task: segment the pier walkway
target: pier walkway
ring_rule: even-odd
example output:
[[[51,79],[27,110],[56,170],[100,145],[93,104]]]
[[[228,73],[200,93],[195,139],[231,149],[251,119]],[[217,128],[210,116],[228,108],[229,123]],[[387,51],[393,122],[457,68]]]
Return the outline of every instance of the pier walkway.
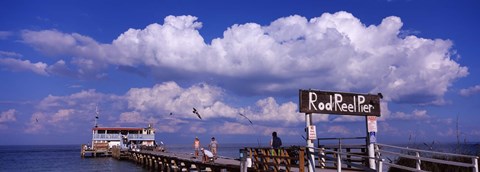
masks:
[[[213,171],[218,172],[222,171],[236,172],[241,171],[241,160],[222,157],[217,158],[214,162],[202,162],[201,158],[194,158],[192,154],[164,152],[145,150],[140,151],[133,151],[123,152],[122,155],[113,153],[113,157],[119,159],[131,160],[132,161],[143,167],[153,171]],[[255,165],[243,171],[278,171],[301,172],[306,171],[306,168],[301,168],[296,164],[287,164],[283,163],[274,165],[275,157],[292,160],[296,158],[292,157],[286,157],[272,156],[270,167],[269,169],[263,170]],[[316,168],[315,171],[320,172],[329,172],[336,171],[336,169]],[[253,160],[253,164],[264,164],[264,160],[270,158],[265,156],[262,161],[262,162]],[[347,172],[353,170],[342,170]]]
[[[141,151],[130,151],[126,154],[130,154],[130,160],[132,160],[138,164],[149,169],[161,171],[240,171],[240,161],[232,159],[218,157],[214,162],[202,162],[201,157],[196,158],[195,159],[193,155],[181,153],[163,152],[143,150]]]

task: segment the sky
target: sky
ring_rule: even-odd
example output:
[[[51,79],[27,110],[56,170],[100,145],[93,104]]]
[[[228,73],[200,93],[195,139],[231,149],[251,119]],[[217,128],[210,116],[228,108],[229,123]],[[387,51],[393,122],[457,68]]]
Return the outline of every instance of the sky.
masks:
[[[134,1],[38,1],[6,0],[0,2],[0,135],[0,145],[25,144],[78,144],[90,142],[97,106],[99,114],[98,125],[102,127],[145,127],[150,123],[156,130],[156,139],[167,144],[190,144],[197,135],[202,141],[214,136],[221,143],[257,143],[267,145],[274,130],[285,143],[302,143],[305,135],[305,115],[298,111],[299,89],[310,89],[373,94],[382,93],[381,115],[378,119],[377,141],[382,143],[463,142],[480,142],[480,120],[478,109],[480,102],[480,51],[478,47],[480,2],[475,0],[448,1],[444,0],[343,0],[289,1],[283,0],[249,1]],[[327,114],[312,114],[318,137],[362,137],[366,135],[365,117]],[[197,109],[202,119],[192,113],[193,107]]]

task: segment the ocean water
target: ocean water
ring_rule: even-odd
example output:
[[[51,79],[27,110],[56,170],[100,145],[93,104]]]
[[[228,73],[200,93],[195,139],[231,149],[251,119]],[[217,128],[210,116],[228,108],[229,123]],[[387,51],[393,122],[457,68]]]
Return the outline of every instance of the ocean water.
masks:
[[[80,145],[23,145],[21,146],[0,146],[0,172],[9,171],[19,171],[26,172],[33,171],[37,172],[48,171],[57,171],[62,172],[67,171],[71,172],[82,171],[97,171],[101,172],[108,171],[137,172],[148,171],[130,161],[120,161],[110,157],[88,158],[80,158]],[[233,158],[238,158],[240,148],[255,145],[242,144],[226,144],[220,146],[218,150],[219,156]],[[174,152],[192,154],[193,156],[193,149],[192,145],[166,145],[167,151]]]
[[[0,146],[0,171],[20,171],[25,172],[34,171],[36,172],[49,171],[68,171],[72,172],[81,171],[114,171],[137,172],[145,171],[141,167],[128,161],[119,161],[110,157],[94,158],[80,158],[80,145],[34,145],[32,146]]]

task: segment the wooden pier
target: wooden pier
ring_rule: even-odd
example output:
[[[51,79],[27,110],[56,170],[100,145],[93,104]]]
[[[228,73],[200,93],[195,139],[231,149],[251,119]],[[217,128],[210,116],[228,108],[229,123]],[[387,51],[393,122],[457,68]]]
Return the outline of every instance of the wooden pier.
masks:
[[[235,172],[240,171],[240,161],[238,160],[223,158],[220,157],[212,162],[202,162],[201,157],[195,158],[194,159],[193,155],[181,153],[173,153],[157,151],[149,150],[133,151],[131,150],[127,151],[123,151],[117,148],[112,148],[112,157],[121,160],[130,160],[143,167],[149,169],[153,171],[211,171],[218,172],[223,171]]]
[[[99,146],[95,149],[90,148],[88,147],[84,144],[82,144],[81,147],[81,156],[82,158],[89,157],[100,157],[111,156],[112,153],[110,149],[108,149],[108,145],[103,146]]]
[[[85,149],[86,147],[82,144],[82,157],[89,155],[92,157],[102,156],[110,156],[116,159],[130,161],[135,163],[151,171],[202,171],[225,172],[232,172],[269,171],[304,172],[308,162],[306,159],[306,152],[304,147],[294,147],[278,149],[266,148],[244,148],[240,150],[242,159],[235,159],[219,157],[211,162],[203,162],[200,156],[195,158],[193,154],[166,152],[155,149],[139,149],[131,150],[123,149],[115,146],[110,149],[106,149],[106,152],[102,151]],[[334,169],[316,164],[316,170],[323,171],[334,171]],[[349,171],[353,169],[343,167],[343,171]],[[345,162],[353,161],[348,157]],[[335,157],[337,155],[330,155]],[[315,154],[319,154],[317,151]]]

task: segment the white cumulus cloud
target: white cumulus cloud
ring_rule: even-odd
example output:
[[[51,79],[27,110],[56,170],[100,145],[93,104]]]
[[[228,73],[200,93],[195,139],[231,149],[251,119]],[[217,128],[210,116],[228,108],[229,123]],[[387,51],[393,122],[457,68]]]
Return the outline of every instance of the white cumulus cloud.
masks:
[[[6,111],[5,111],[0,114],[0,123],[4,123],[16,121],[16,115],[17,111],[14,109],[10,109]]]
[[[0,57],[14,57],[18,58],[22,57],[22,55],[18,53],[14,52],[4,51],[0,51]]]
[[[12,71],[29,71],[42,75],[48,76],[49,74],[46,72],[47,64],[42,62],[33,63],[29,60],[23,60],[12,58],[0,58],[0,65],[2,65],[8,69]]]
[[[428,114],[426,110],[420,110],[416,109],[411,112],[412,113],[398,112],[393,113],[388,117],[392,119],[409,120],[423,120],[431,118]]]
[[[322,88],[347,91],[358,90],[365,92],[382,92],[386,100],[416,103],[432,103],[440,101],[454,80],[468,75],[468,70],[452,59],[452,42],[448,40],[422,38],[415,36],[399,36],[403,23],[399,17],[392,16],[384,18],[379,25],[367,26],[349,12],[338,12],[332,14],[328,13],[309,19],[297,15],[280,18],[265,26],[254,23],[236,24],[225,30],[222,37],[213,39],[210,43],[206,43],[199,31],[202,25],[195,16],[167,16],[162,24],[154,23],[142,29],[130,29],[123,33],[110,44],[102,44],[89,37],[75,33],[65,33],[55,30],[32,31],[27,30],[22,33],[23,41],[45,54],[56,55],[68,55],[76,57],[72,63],[78,67],[87,64],[96,64],[95,69],[103,69],[105,65],[146,66],[163,74],[167,72],[194,80],[199,76],[191,74],[209,75],[216,82],[225,82],[225,89],[242,92],[269,94],[276,93],[294,92],[299,88]],[[237,86],[241,83],[242,87]]]
[[[476,85],[468,88],[462,89],[460,91],[460,95],[465,96],[469,96],[480,93],[480,85]]]
[[[249,106],[237,108],[231,106],[223,102],[224,90],[218,87],[203,83],[193,85],[187,88],[183,88],[174,82],[166,82],[161,84],[157,84],[151,88],[131,88],[125,95],[129,108],[145,113],[154,113],[160,115],[169,115],[171,112],[175,117],[187,119],[197,119],[198,117],[192,112],[194,107],[198,111],[202,118],[207,120],[211,118],[230,118],[240,120],[246,120],[238,113],[242,113],[253,121],[274,121],[279,120],[286,121],[285,125],[298,123],[304,119],[304,115],[298,113],[298,105],[292,102],[288,102],[280,104],[272,97],[258,100],[254,106]]]
[[[69,121],[71,117],[71,116],[74,112],[74,110],[72,109],[61,109],[56,112],[56,113],[52,115],[50,120],[49,121],[50,123],[57,124],[65,121]]]
[[[208,131],[215,131],[221,134],[233,133],[238,134],[246,134],[251,133],[253,128],[260,129],[266,133],[276,130],[282,131],[286,134],[298,134],[298,131],[290,131],[283,127],[293,127],[304,122],[304,114],[297,113],[298,107],[294,102],[279,103],[272,97],[260,99],[253,105],[240,107],[233,106],[223,100],[225,94],[222,88],[203,83],[199,83],[188,87],[181,87],[175,82],[164,82],[151,87],[139,88],[132,88],[124,94],[120,95],[99,93],[95,90],[85,90],[69,95],[62,96],[48,95],[35,106],[36,112],[32,114],[30,121],[26,125],[25,133],[34,133],[40,130],[47,130],[51,131],[82,126],[92,126],[95,115],[95,107],[99,106],[99,126],[132,126],[152,124],[157,128],[159,132],[172,133],[182,130],[204,133]],[[193,108],[197,109],[202,118],[201,120],[192,112]],[[234,132],[226,129],[233,127],[240,129]],[[327,120],[321,114],[317,121]],[[250,119],[253,124],[243,117],[240,113]],[[279,126],[278,121],[283,121]]]

